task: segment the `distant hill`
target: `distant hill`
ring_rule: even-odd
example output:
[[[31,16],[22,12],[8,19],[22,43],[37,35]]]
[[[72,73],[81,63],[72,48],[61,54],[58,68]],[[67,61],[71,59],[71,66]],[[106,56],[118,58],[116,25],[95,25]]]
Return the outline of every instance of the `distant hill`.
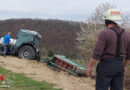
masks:
[[[0,36],[4,36],[8,31],[12,32],[12,37],[14,38],[19,30],[20,29],[26,29],[33,30],[39,32],[42,36],[41,42],[40,43],[40,47],[43,54],[47,54],[48,50],[54,50],[52,51],[56,54],[61,54],[69,56],[76,56],[78,54],[78,50],[75,46],[76,41],[75,39],[76,35],[75,33],[79,31],[80,31],[80,29],[79,22],[66,21],[60,20],[56,20],[48,19],[50,20],[33,19],[11,19],[7,20],[1,20],[0,23]]]

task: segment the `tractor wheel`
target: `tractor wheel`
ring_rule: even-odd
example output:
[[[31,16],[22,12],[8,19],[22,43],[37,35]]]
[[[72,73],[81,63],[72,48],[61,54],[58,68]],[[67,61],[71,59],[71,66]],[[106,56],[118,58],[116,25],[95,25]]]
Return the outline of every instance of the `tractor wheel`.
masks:
[[[36,54],[34,48],[30,46],[23,46],[23,48],[22,46],[18,52],[18,56],[23,59],[34,59],[36,55],[34,54]]]

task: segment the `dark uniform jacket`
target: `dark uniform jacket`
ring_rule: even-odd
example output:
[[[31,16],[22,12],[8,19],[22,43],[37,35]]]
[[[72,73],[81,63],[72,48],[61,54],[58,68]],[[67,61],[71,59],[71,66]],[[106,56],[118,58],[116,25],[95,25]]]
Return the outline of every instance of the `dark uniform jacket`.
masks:
[[[117,43],[116,45],[117,37],[115,31],[114,31],[109,28],[108,28],[104,30],[99,34],[97,42],[93,52],[92,58],[99,60],[106,60],[112,58],[116,56],[116,51]],[[125,29],[121,37],[120,52],[120,57],[124,59],[125,60],[130,60],[130,33],[128,33]],[[121,28],[114,26],[116,27],[112,27],[119,33],[123,30]]]

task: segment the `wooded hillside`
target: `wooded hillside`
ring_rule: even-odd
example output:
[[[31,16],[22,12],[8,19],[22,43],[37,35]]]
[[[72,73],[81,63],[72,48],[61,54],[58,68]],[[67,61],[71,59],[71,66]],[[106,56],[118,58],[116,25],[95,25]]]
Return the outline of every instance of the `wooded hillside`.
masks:
[[[61,54],[74,57],[78,54],[78,50],[75,46],[76,39],[75,41],[76,34],[75,33],[79,31],[80,31],[80,27],[78,22],[67,21],[57,20],[48,19],[50,20],[33,19],[10,19],[8,20],[4,20],[0,21],[0,35],[1,37],[5,35],[8,31],[12,32],[12,36],[14,39],[17,33],[20,29],[26,29],[33,30],[39,32],[42,36],[41,43],[40,41],[40,46],[43,54],[47,54],[48,50],[54,50],[52,51],[56,54]]]

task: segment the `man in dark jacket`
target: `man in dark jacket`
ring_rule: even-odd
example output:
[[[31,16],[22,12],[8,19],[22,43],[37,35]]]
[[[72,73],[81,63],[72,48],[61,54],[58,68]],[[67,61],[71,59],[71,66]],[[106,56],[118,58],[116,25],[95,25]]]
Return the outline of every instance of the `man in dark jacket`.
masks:
[[[115,9],[110,9],[104,13],[104,16],[105,24],[107,28],[100,33],[98,37],[98,40],[94,49],[93,54],[88,66],[88,70],[86,71],[88,76],[90,76],[91,71],[94,64],[98,61],[99,61],[98,65],[96,71],[97,69],[96,86],[96,90],[108,90],[109,86],[110,88],[110,90],[123,90],[123,85],[122,83],[125,70],[129,60],[130,60],[130,36],[127,31],[126,31],[120,27],[121,25],[121,18],[120,11],[119,11]]]

